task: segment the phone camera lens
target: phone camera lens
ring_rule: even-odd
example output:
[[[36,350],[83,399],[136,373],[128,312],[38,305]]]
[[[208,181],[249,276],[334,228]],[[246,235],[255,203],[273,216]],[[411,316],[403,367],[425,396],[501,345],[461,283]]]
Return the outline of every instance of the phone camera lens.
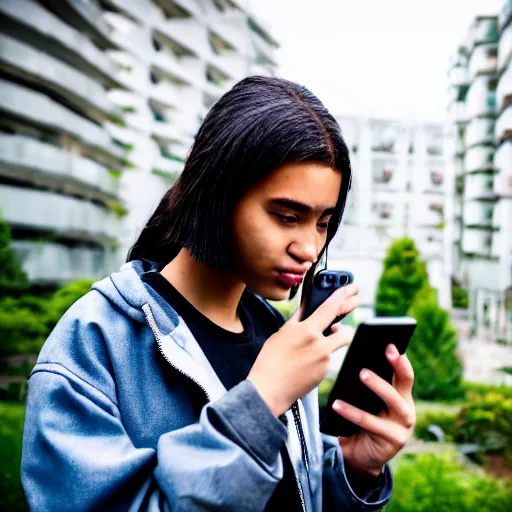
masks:
[[[340,286],[345,286],[347,284],[349,280],[347,275],[341,275],[339,280],[340,284]]]
[[[320,283],[320,287],[324,289],[326,289],[331,288],[334,284],[336,280],[335,276],[331,274],[327,274],[325,275],[324,275]]]

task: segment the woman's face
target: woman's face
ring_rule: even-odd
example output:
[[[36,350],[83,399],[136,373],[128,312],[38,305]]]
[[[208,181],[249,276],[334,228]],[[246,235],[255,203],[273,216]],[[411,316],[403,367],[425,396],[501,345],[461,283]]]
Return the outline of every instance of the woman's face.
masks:
[[[287,299],[291,287],[300,283],[305,273],[317,259],[326,242],[327,236],[327,227],[337,202],[341,184],[341,173],[323,164],[305,162],[288,164],[278,169],[247,192],[235,206],[233,217],[233,232],[235,248],[236,275],[254,292],[268,299],[278,300]]]

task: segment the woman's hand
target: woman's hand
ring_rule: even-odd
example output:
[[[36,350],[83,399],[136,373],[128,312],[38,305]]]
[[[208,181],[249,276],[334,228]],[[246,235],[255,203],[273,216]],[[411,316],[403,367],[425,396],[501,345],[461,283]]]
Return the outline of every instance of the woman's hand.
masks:
[[[374,373],[368,370],[362,370],[360,375],[361,381],[374,392],[386,403],[388,410],[376,416],[359,409],[339,400],[335,401],[333,405],[333,410],[350,421],[362,427],[357,433],[350,437],[338,437],[339,442],[342,449],[345,463],[353,472],[363,478],[370,479],[379,475],[384,465],[400,451],[410,438],[416,421],[415,409],[412,394],[414,375],[413,369],[406,355],[400,355],[398,351],[394,345],[387,345],[386,356],[394,370],[393,385],[389,383]]]
[[[348,313],[358,306],[357,287],[352,284],[337,290],[304,321],[300,321],[300,310],[266,341],[247,378],[255,387],[274,414],[278,416],[287,411],[297,399],[304,396],[316,387],[326,375],[331,353],[350,342],[353,336],[353,330],[345,326],[338,326],[329,336],[324,336],[323,332],[337,316]]]

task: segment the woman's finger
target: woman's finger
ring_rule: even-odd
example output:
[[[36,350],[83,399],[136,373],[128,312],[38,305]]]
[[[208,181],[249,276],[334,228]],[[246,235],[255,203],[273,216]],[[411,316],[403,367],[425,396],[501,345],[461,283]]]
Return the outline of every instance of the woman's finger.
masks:
[[[406,400],[410,401],[412,397],[413,386],[414,382],[414,371],[411,364],[406,355],[400,355],[395,345],[389,344],[386,349],[386,356],[394,370],[394,385],[399,394]]]
[[[360,373],[360,377],[362,382],[378,396],[384,401],[391,416],[397,416],[400,424],[407,428],[411,428],[415,423],[415,411],[390,383],[385,380],[375,373],[367,369],[363,369]]]
[[[332,409],[337,413],[363,429],[386,439],[399,449],[405,445],[410,437],[410,431],[404,427],[389,419],[378,417],[340,400],[336,400],[333,404]]]
[[[335,327],[334,332],[326,337],[322,342],[328,343],[330,346],[330,352],[334,352],[340,348],[349,344],[352,342],[354,336],[355,330],[353,327],[347,325],[337,324],[332,328]]]

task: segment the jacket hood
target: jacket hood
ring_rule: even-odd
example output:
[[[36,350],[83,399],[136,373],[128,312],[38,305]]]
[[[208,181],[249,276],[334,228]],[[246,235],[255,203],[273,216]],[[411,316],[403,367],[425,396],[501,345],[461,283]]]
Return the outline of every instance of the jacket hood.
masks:
[[[140,323],[147,323],[146,316],[142,308],[148,304],[162,332],[171,332],[179,323],[178,316],[174,309],[151,288],[144,283],[141,278],[144,273],[160,271],[163,266],[148,260],[135,260],[123,264],[120,269],[104,279],[95,283],[91,288],[101,294],[114,306],[126,316]]]

